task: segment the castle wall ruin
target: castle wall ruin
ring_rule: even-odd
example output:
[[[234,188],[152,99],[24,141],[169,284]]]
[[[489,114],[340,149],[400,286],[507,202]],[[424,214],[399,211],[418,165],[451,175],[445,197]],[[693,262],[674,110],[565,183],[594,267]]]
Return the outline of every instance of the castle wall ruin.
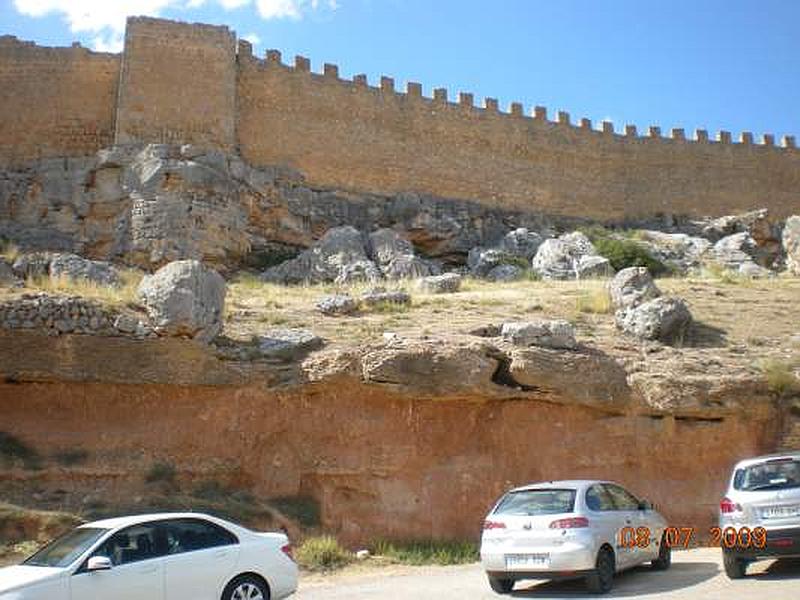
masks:
[[[472,94],[461,93],[454,103],[443,88],[426,97],[420,84],[410,83],[399,93],[392,79],[384,76],[375,88],[362,75],[343,81],[335,65],[324,65],[321,73],[313,73],[307,58],[297,57],[291,66],[284,64],[278,51],[268,51],[264,60],[253,56],[250,44],[237,40],[229,28],[132,17],[128,23],[125,49],[121,57],[80,49],[45,49],[4,36],[0,42],[0,164],[42,157],[91,153],[111,142],[191,143],[237,151],[255,166],[279,164],[298,168],[314,186],[387,193],[408,191],[475,200],[507,208],[607,220],[646,217],[658,214],[717,215],[766,206],[775,217],[800,211],[800,154],[791,135],[779,140],[768,134],[758,141],[746,131],[736,141],[729,132],[688,134],[678,128],[665,135],[655,126],[643,135],[630,125],[619,131],[605,121],[598,129],[585,118],[576,123],[562,111],[552,121],[543,107],[536,107],[529,116],[518,102],[504,113],[497,100],[488,98],[478,107]]]

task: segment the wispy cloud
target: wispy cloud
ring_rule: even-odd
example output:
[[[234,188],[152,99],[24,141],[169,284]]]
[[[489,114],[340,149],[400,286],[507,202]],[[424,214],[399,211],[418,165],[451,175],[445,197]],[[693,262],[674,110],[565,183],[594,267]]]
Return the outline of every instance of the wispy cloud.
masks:
[[[338,0],[14,0],[14,6],[19,13],[35,18],[59,13],[64,19],[73,33],[93,33],[92,43],[95,49],[101,51],[119,51],[122,46],[126,18],[131,15],[160,16],[167,9],[193,10],[211,3],[218,4],[223,10],[234,10],[252,6],[263,19],[276,19],[285,18],[298,20],[308,13],[323,9],[333,11],[339,8]]]

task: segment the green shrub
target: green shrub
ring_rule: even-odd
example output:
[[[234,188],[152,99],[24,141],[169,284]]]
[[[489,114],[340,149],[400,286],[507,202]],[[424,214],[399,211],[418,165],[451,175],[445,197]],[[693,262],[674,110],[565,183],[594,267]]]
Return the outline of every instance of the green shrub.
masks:
[[[166,483],[174,483],[176,475],[176,470],[173,464],[168,462],[156,462],[149,469],[145,476],[145,481],[148,483],[157,483],[161,482]]]
[[[337,540],[331,536],[326,535],[317,537],[312,537],[305,540],[299,545],[295,552],[295,556],[299,564],[309,570],[329,570],[343,567],[352,561],[353,557],[352,553],[341,547]]]
[[[609,260],[613,268],[618,271],[628,267],[647,267],[651,274],[655,276],[664,274],[668,272],[666,265],[652,256],[646,249],[634,241],[607,237],[597,239],[593,242],[599,254]]]
[[[771,391],[779,396],[788,396],[796,393],[800,393],[800,379],[794,375],[794,366],[790,363],[772,359],[761,362],[760,367],[767,381],[767,385]]]
[[[415,565],[450,565],[472,563],[479,560],[479,552],[477,544],[472,542],[458,541],[421,540],[413,541],[396,541],[378,540],[372,544],[370,549],[373,554],[389,558],[404,564]]]

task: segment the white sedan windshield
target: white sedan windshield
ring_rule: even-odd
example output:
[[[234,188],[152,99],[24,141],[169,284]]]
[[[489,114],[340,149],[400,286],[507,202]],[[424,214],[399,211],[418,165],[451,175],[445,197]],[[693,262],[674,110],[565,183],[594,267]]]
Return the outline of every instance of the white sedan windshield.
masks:
[[[57,567],[62,568],[68,566],[78,558],[108,531],[107,529],[93,528],[78,528],[53,541],[26,560],[23,564],[28,566]]]

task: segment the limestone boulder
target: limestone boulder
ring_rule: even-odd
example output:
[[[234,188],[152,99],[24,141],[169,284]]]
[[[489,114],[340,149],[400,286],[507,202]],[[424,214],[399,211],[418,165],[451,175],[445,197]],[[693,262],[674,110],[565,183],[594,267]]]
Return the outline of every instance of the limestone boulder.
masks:
[[[462,277],[457,273],[446,273],[441,275],[424,277],[418,280],[417,284],[418,290],[424,293],[433,294],[454,293],[459,291],[461,285]]]
[[[368,255],[381,269],[387,266],[399,257],[414,256],[415,252],[412,243],[406,239],[394,230],[389,228],[383,228],[371,233],[368,237]]]
[[[265,271],[262,276],[265,281],[285,284],[334,282],[340,275],[345,279],[369,273],[377,273],[377,266],[367,257],[364,236],[351,225],[329,229],[318,242],[298,256]],[[349,267],[357,263],[359,267]]]
[[[346,264],[341,267],[338,274],[335,279],[335,283],[342,285],[365,282],[372,283],[382,280],[382,274],[379,268],[371,261],[362,260]]]
[[[616,309],[626,309],[635,307],[645,302],[661,296],[661,292],[655,284],[651,275],[646,267],[629,267],[618,272],[609,284],[609,290],[613,304]]]
[[[226,284],[221,275],[212,269],[195,260],[184,260],[169,263],[151,275],[144,277],[138,289],[139,300],[145,307],[156,332],[163,336],[179,336],[193,338],[203,342],[209,342],[222,331],[224,305],[226,294]]]
[[[12,266],[12,270],[16,276],[23,279],[41,277],[49,277],[50,273],[50,263],[57,254],[50,252],[30,252],[22,255],[16,258]]]
[[[324,340],[312,332],[304,329],[297,329],[277,328],[269,330],[257,338],[258,349],[261,356],[265,358],[286,361],[293,361],[301,359],[311,352],[320,349],[324,344]]]
[[[316,306],[317,310],[323,314],[330,316],[347,315],[355,313],[358,309],[358,303],[353,297],[348,294],[336,294],[323,297],[317,302]]]
[[[548,348],[574,350],[577,346],[574,327],[565,320],[535,320],[524,322],[508,322],[503,324],[501,328],[501,337],[513,345],[522,347],[537,346]]]
[[[49,273],[51,278],[56,279],[61,278],[76,281],[86,281],[103,286],[118,286],[121,282],[118,272],[109,262],[90,260],[74,254],[54,254],[49,263]]]
[[[485,278],[489,281],[500,282],[508,282],[520,280],[525,276],[525,271],[517,265],[509,264],[500,264],[491,269],[487,274]]]
[[[546,240],[539,246],[537,252],[532,261],[532,270],[543,279],[554,280],[565,280],[607,276],[614,274],[609,261],[599,256],[594,246],[585,234],[578,232],[573,232],[560,237]]]
[[[667,233],[649,230],[638,231],[637,243],[648,251],[651,256],[665,265],[675,272],[682,274],[687,274],[699,269],[713,244],[707,239],[682,233]]]
[[[657,340],[668,343],[679,342],[684,338],[692,322],[692,316],[686,303],[682,298],[662,296],[642,303],[634,307],[617,311],[615,317],[617,327],[625,333],[634,337],[645,340]]]
[[[387,291],[381,288],[368,291],[360,296],[360,301],[363,306],[372,307],[383,305],[407,306],[411,304],[411,296],[407,292],[400,290]]]
[[[514,259],[511,255],[498,248],[490,248],[488,249],[477,247],[470,250],[467,257],[467,265],[472,275],[476,277],[483,278],[487,277],[488,273],[497,267],[510,263]]]
[[[800,275],[800,216],[790,216],[786,221],[782,235],[782,243],[786,256],[786,266],[788,271],[795,275]]]
[[[729,270],[738,271],[741,265],[749,263],[754,263],[758,257],[758,248],[756,242],[748,232],[740,232],[722,238],[714,244],[712,251],[713,260],[721,266]]]
[[[524,227],[513,229],[503,237],[498,245],[498,249],[511,256],[522,259],[528,262],[535,256],[538,249],[544,240],[543,235]]]
[[[382,271],[385,278],[390,280],[413,279],[433,275],[437,275],[441,273],[441,268],[436,262],[424,259],[418,256],[406,255],[399,255],[382,267]]]

